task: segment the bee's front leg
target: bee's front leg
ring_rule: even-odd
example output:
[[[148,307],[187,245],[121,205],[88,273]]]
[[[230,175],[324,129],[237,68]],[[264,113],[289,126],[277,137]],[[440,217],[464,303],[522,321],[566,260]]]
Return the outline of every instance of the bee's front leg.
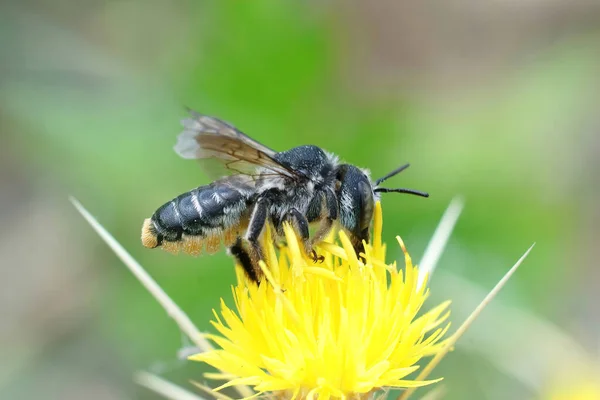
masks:
[[[258,262],[263,259],[263,255],[262,248],[260,244],[260,239],[266,223],[269,210],[270,202],[267,198],[262,197],[256,202],[251,216],[246,234],[244,238],[238,238],[234,245],[230,247],[230,254],[234,256],[239,264],[242,266],[249,278],[258,284],[263,275]]]
[[[324,201],[321,221],[317,230],[313,235],[311,242],[311,244],[313,247],[324,239],[330,231],[332,227],[334,222],[338,217],[338,205],[337,198],[332,190],[328,188],[324,192]]]

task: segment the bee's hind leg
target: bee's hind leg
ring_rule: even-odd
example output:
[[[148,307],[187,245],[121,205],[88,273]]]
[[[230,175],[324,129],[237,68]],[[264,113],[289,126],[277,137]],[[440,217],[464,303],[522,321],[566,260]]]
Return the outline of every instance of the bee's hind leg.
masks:
[[[290,209],[284,217],[281,223],[286,222],[291,223],[295,231],[299,236],[303,243],[304,248],[305,252],[313,257],[313,262],[324,262],[324,256],[319,256],[313,248],[309,235],[309,224],[307,218],[295,208]]]
[[[260,238],[267,220],[268,211],[270,202],[265,198],[260,198],[255,205],[250,220],[246,234],[244,238],[238,238],[234,244],[230,248],[230,254],[234,256],[239,264],[245,271],[248,277],[254,282],[259,283],[263,275],[259,265],[259,261],[264,259],[262,249],[260,243]]]
[[[244,246],[243,240],[240,236],[229,249],[229,253],[234,256],[238,264],[243,268],[245,273],[248,278],[254,282],[259,283],[259,278],[257,274],[257,269],[258,265],[254,263],[250,254],[246,246]]]

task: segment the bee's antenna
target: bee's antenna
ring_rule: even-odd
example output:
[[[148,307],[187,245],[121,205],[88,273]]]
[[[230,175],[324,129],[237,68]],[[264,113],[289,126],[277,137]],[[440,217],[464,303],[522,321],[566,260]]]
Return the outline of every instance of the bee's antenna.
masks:
[[[428,193],[412,189],[402,188],[376,188],[375,187],[374,192],[379,193],[404,193],[411,194],[423,197],[429,197]]]
[[[377,186],[384,181],[396,175],[404,170],[410,166],[409,162],[408,164],[403,165],[396,169],[392,171],[383,177],[376,180],[375,182],[375,186]]]

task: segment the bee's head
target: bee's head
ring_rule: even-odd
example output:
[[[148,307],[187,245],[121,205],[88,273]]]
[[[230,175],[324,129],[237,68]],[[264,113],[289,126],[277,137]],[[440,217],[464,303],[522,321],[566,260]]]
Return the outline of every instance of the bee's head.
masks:
[[[339,218],[341,226],[349,235],[356,252],[364,251],[363,240],[368,242],[369,238],[369,229],[371,220],[373,215],[374,203],[379,200],[379,193],[405,193],[428,197],[427,193],[415,190],[403,188],[387,188],[379,187],[379,184],[397,174],[407,168],[409,164],[404,165],[372,183],[367,172],[357,167],[347,164],[340,164],[336,170],[336,179],[337,181],[336,192],[339,204]]]
[[[339,220],[342,227],[349,235],[354,247],[358,251],[363,251],[362,240],[368,241],[369,237],[369,228],[373,213],[376,193],[367,174],[359,168],[349,164],[342,164],[337,167],[336,174],[336,193],[339,204]]]

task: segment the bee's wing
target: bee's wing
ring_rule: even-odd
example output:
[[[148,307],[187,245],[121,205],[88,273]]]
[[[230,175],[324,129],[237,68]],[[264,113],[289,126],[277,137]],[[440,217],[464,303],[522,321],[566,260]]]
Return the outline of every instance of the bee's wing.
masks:
[[[230,124],[216,118],[190,111],[190,117],[181,121],[185,129],[178,137],[174,150],[182,157],[188,159],[197,159],[202,160],[207,172],[215,178],[228,174],[241,174],[256,177],[258,168],[262,168],[261,176],[284,176],[294,179],[301,179],[305,177],[291,168],[278,162],[273,158],[275,151],[257,142],[238,130]],[[216,164],[226,168],[215,169]]]

